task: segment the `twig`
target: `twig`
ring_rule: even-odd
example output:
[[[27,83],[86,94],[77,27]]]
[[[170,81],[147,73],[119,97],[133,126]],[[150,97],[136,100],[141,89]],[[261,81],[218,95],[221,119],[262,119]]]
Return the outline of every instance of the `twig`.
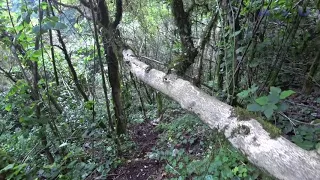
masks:
[[[281,112],[279,112],[279,114],[289,120],[292,124],[296,126],[296,124],[295,124],[291,121],[295,121],[295,122],[307,125],[314,126],[319,126],[320,124],[320,123],[313,124],[309,123],[308,123],[294,119],[288,117],[288,116]]]
[[[287,119],[295,126],[297,125],[286,115],[282,112],[279,112],[279,114]]]
[[[28,158],[32,151],[38,146],[39,142],[27,153],[27,154],[23,160],[22,163],[24,163]]]

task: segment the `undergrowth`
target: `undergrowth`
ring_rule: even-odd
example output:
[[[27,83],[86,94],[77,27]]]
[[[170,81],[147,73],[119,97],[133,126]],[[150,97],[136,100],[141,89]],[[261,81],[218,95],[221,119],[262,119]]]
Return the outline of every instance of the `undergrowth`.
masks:
[[[272,179],[250,164],[247,159],[243,156],[227,142],[223,136],[216,131],[211,129],[198,118],[191,114],[185,114],[172,119],[167,117],[161,122],[157,128],[158,131],[162,132],[159,136],[161,137],[157,144],[157,145],[149,155],[150,158],[154,158],[165,163],[164,169],[166,173],[166,177],[173,180],[178,179],[196,179],[194,180],[207,179]]]

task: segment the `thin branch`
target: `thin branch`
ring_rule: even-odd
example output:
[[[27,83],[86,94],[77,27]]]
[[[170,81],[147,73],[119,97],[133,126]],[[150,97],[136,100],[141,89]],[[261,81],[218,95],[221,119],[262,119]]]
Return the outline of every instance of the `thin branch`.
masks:
[[[0,66],[0,71],[4,73],[5,76],[15,83],[17,82],[17,80],[13,78],[12,74],[8,72],[5,70]]]
[[[294,119],[288,117],[288,116],[281,112],[279,112],[279,114],[287,119],[295,126],[297,125],[293,122],[291,121],[294,121],[298,123],[312,126],[319,126],[320,124],[320,123],[312,124],[313,123],[308,123]]]

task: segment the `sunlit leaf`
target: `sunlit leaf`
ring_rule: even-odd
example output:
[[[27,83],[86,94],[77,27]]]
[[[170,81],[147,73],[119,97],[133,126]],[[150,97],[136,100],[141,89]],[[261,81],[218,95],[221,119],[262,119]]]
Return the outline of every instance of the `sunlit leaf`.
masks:
[[[244,99],[248,97],[249,93],[249,91],[247,90],[245,90],[237,94],[238,97]]]
[[[282,91],[280,95],[280,99],[284,99],[290,96],[296,92],[292,90],[288,90],[286,91]]]
[[[9,112],[10,112],[12,108],[12,104],[8,104],[5,106],[5,110]]]
[[[267,96],[263,96],[261,97],[260,97],[256,99],[255,98],[255,102],[262,106],[268,103],[268,97]]]

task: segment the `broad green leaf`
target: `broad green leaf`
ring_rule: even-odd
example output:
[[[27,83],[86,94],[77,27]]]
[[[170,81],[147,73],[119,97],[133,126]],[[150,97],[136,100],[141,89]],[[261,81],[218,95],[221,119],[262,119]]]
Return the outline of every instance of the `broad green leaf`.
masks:
[[[248,111],[257,112],[261,111],[261,106],[255,103],[253,104],[251,104],[247,105],[247,109]]]
[[[278,93],[270,92],[272,93],[267,96],[268,100],[269,103],[276,104],[280,101],[280,97]]]
[[[67,28],[67,26],[63,23],[59,22],[58,21],[55,25],[54,29],[59,30],[61,30]]]
[[[258,98],[254,101],[257,103],[262,106],[267,104],[268,100],[268,97],[267,96],[263,96]]]
[[[295,93],[296,92],[292,90],[289,90],[281,92],[280,97],[280,99],[284,99]]]
[[[313,149],[315,145],[314,142],[310,141],[304,141],[300,143],[298,143],[296,144],[304,149],[309,150]]]
[[[270,87],[270,92],[273,93],[280,94],[281,90],[280,88],[276,87],[272,87],[274,86]]]
[[[245,91],[242,91],[236,95],[240,98],[243,99],[244,99],[248,97],[249,93],[249,91],[247,90],[243,90]]]
[[[268,119],[271,118],[274,112],[275,111],[271,108],[269,108],[265,110],[264,113],[264,114]]]
[[[36,34],[38,34],[40,31],[40,26],[35,26],[32,28],[32,32]]]

